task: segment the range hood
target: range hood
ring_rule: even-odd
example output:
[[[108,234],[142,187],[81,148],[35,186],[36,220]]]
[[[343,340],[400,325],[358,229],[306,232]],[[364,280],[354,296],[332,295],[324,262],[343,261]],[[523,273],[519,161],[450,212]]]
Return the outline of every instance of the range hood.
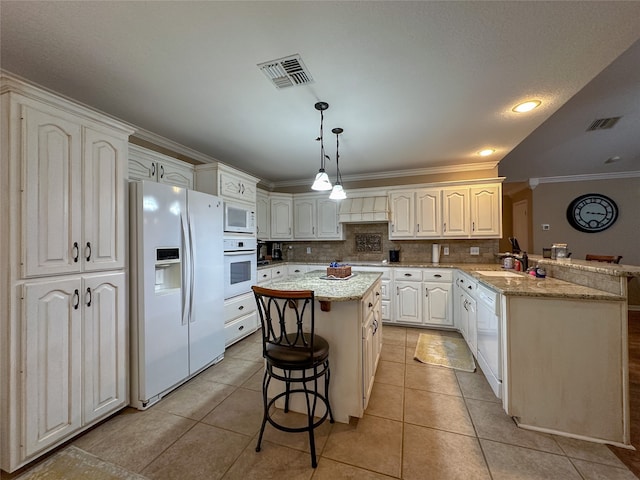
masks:
[[[388,196],[372,196],[370,197],[362,197],[348,198],[341,201],[339,213],[339,223],[360,223],[389,222]]]

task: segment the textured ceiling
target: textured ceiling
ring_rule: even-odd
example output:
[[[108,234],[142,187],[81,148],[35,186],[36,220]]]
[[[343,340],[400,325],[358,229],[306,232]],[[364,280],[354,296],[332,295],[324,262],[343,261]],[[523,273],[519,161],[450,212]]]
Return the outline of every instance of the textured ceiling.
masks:
[[[286,2],[21,2],[1,1],[0,67],[135,125],[272,182],[289,182],[311,179],[319,167],[319,115],[313,105],[321,99],[331,105],[325,113],[325,145],[331,158],[326,169],[334,176],[335,138],[329,131],[334,127],[345,128],[340,143],[340,163],[345,182],[369,174],[401,170],[457,168],[487,160],[476,153],[487,146],[497,150],[488,160],[500,163],[500,174],[515,182],[529,177],[638,170],[640,162],[639,128],[640,122],[640,2],[336,2],[326,1]],[[314,79],[312,84],[277,90],[258,69],[257,63],[299,53]],[[614,129],[587,134],[583,131],[597,117],[624,116]],[[517,101],[534,97],[543,100],[543,105],[530,114],[514,114],[510,109]],[[621,161],[605,164],[604,159],[618,155]]]

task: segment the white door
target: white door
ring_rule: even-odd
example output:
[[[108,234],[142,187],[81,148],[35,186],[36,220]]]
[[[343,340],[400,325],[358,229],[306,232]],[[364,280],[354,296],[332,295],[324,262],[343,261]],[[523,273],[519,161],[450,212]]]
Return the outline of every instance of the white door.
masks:
[[[449,283],[424,283],[424,302],[423,315],[426,323],[437,325],[453,326],[452,309],[452,300],[451,295],[452,285]]]
[[[421,282],[401,282],[395,281],[396,291],[396,321],[410,323],[422,323],[422,307]]]
[[[315,239],[316,235],[315,231],[316,219],[316,204],[315,199],[295,199],[293,203],[294,218],[293,222],[294,228],[294,238],[299,239]]]
[[[525,252],[529,252],[528,238],[529,236],[529,225],[528,200],[523,200],[513,204],[513,213],[512,211],[513,219],[513,237],[517,238],[521,250]]]
[[[84,235],[81,247],[81,254],[85,271],[90,271],[125,268],[125,231],[121,226],[125,224],[124,170],[126,162],[127,143],[123,140],[86,127],[84,133],[84,160],[83,229]]]
[[[22,253],[26,277],[33,276],[80,272],[81,268],[82,233],[81,218],[82,197],[81,193],[82,171],[81,128],[79,124],[48,113],[45,108],[41,111],[24,105],[22,113],[25,127],[22,141],[25,166],[23,223],[26,227],[25,236],[25,247]]]
[[[192,281],[191,294],[186,300],[190,307],[189,324],[189,373],[193,374],[224,353],[224,320],[223,315],[224,291],[221,284],[224,277],[223,252],[223,204],[221,198],[194,191],[187,191],[188,218],[190,245],[192,249],[189,268],[190,273],[188,281]]]
[[[82,325],[81,282],[78,278],[25,284],[23,292],[24,302],[24,362],[19,369],[23,370],[24,394],[23,424],[25,429],[24,438],[24,455],[29,456],[59,441],[81,427],[82,372],[83,368],[82,349]]]
[[[416,237],[437,237],[441,236],[442,227],[441,208],[441,189],[430,189],[428,190],[419,190],[416,194]]]
[[[409,192],[395,192],[390,194],[391,211],[390,238],[414,237],[415,229],[414,204],[414,191]]]
[[[443,212],[443,236],[458,237],[465,237],[469,236],[470,230],[470,215],[469,206],[468,189],[446,188],[442,190]]]
[[[84,395],[83,424],[89,423],[126,404],[127,400],[127,383],[129,376],[126,359],[128,348],[126,329],[125,286],[125,273],[115,273],[99,274],[83,277],[81,301],[83,314],[83,389]]]

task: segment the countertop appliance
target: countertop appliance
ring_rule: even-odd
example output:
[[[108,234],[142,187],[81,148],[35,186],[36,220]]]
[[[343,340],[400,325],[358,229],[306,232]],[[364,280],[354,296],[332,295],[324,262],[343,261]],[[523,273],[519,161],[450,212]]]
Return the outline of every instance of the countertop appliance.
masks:
[[[282,253],[281,244],[279,243],[273,243],[272,250],[272,259],[275,260],[282,260]]]
[[[502,398],[502,359],[500,341],[501,336],[500,331],[500,295],[496,292],[478,284],[475,294],[477,302],[477,360],[487,380],[493,391],[498,398]]]
[[[251,286],[257,284],[257,241],[255,237],[224,236],[224,282],[223,287],[224,299],[228,299],[240,295],[251,292]]]
[[[142,181],[130,183],[131,281],[131,404],[138,409],[145,409],[173,389],[203,369],[222,359],[225,345],[222,284],[223,276],[223,201],[215,196],[158,183]]]
[[[232,233],[255,234],[256,228],[256,218],[254,209],[248,206],[226,202],[224,204],[224,232]]]

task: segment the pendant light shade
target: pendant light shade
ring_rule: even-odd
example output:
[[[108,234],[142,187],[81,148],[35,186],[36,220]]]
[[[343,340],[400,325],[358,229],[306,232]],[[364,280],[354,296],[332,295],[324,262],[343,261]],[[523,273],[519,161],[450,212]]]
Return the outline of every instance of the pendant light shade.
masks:
[[[316,176],[312,186],[312,190],[321,191],[327,191],[332,189],[332,186],[328,176],[325,170],[325,160],[327,157],[324,150],[323,137],[323,112],[330,107],[327,102],[318,102],[314,105],[316,110],[321,112],[320,136],[315,140],[320,141],[320,168],[318,173]]]
[[[347,198],[346,192],[343,190],[341,174],[339,168],[339,135],[345,131],[341,128],[335,128],[331,130],[336,136],[336,181],[333,187],[329,198],[335,200],[341,200]]]

